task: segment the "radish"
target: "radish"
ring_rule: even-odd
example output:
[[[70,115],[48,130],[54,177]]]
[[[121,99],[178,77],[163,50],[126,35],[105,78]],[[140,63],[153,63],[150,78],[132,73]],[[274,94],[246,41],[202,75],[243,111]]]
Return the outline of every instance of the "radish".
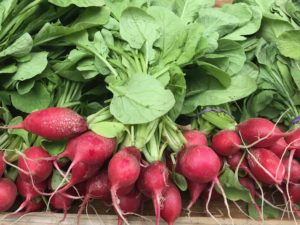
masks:
[[[190,196],[190,201],[187,207],[188,212],[193,206],[199,198],[203,192],[206,188],[208,184],[206,183],[199,183],[191,181],[188,181],[188,188]]]
[[[98,135],[91,131],[89,131],[75,138],[71,139],[68,143],[64,152],[63,152],[54,158],[59,159],[65,157],[69,158],[72,162],[69,167],[61,183],[62,185],[71,171],[77,164],[82,163],[88,168],[92,170],[97,167],[99,170],[103,164],[112,154],[116,146],[116,142],[114,138],[106,138],[102,136]],[[81,177],[76,177],[75,174],[72,178],[77,180]],[[55,167],[58,167],[57,163]],[[66,188],[62,189],[66,191]],[[56,190],[53,194],[57,191]]]
[[[216,0],[215,3],[215,7],[221,7],[225,4],[232,4],[233,2],[233,0]]]
[[[11,208],[15,201],[17,196],[17,190],[16,186],[10,179],[4,178],[0,178],[0,212],[2,212],[6,211]]]
[[[184,151],[181,156],[179,161],[180,167],[182,173],[188,180],[199,183],[207,183],[212,181],[217,178],[219,171],[221,167],[221,163],[219,158],[217,154],[210,148],[206,146],[194,146]]]
[[[180,216],[182,208],[182,202],[180,193],[176,186],[172,184],[169,184],[163,191],[163,205],[161,209],[161,217],[166,221],[168,225],[173,225],[176,219]]]
[[[290,172],[290,174],[289,181],[295,183],[300,183],[300,163],[296,160],[294,159],[292,160],[290,170],[289,169],[289,160],[290,159],[286,158],[282,160],[282,162],[285,167],[286,174],[285,177],[286,181],[288,177],[288,174],[286,173]]]
[[[100,174],[89,179],[85,184],[85,196],[77,215],[77,223],[79,224],[80,219],[80,215],[81,215],[86,205],[91,198],[95,199],[99,199],[103,201],[109,201],[111,196],[110,195],[110,185],[108,177],[108,173],[107,170],[104,170],[100,172]]]
[[[245,157],[242,161],[242,156],[243,156],[241,152],[237,152],[236,154],[228,156],[227,159],[227,163],[228,163],[231,170],[235,171],[239,165],[239,169],[247,173],[251,172],[250,171],[248,164]]]
[[[121,188],[130,186],[134,184],[137,180],[139,176],[140,172],[140,163],[137,156],[140,152],[136,148],[134,149],[135,153],[132,153],[132,147],[130,147],[130,151],[125,147],[113,156],[108,165],[108,174],[109,180],[111,184],[111,196],[114,207],[119,216],[123,219],[126,224],[128,223],[124,217],[123,213],[118,204],[119,200],[117,195],[117,191]]]
[[[216,135],[215,134],[212,140],[212,149],[217,153],[222,156],[228,156],[236,153],[240,150],[241,140],[237,133],[233,131],[229,130],[221,130],[223,131],[219,131]]]
[[[185,131],[183,134],[187,142],[187,143],[184,144],[184,148],[186,149],[192,146],[205,145],[207,145],[207,139],[205,134],[197,130],[188,130],[190,131]]]
[[[209,193],[208,198],[206,205],[206,209],[209,214],[214,218],[214,216],[210,213],[208,209],[208,205],[210,201],[212,191],[215,184],[218,186],[221,191],[224,198],[224,203],[228,211],[228,215],[232,220],[229,207],[224,190],[218,179],[218,173],[222,166],[222,162],[217,154],[210,148],[206,146],[194,146],[184,151],[179,161],[182,174],[189,180],[194,182],[201,183],[205,183],[212,182]]]
[[[67,185],[66,185],[58,191],[61,192],[63,192],[75,185],[81,182],[85,181],[90,178],[96,175],[100,168],[99,166],[95,165],[89,166],[86,164],[82,162],[78,162],[73,168],[71,173],[72,175],[70,180]]]
[[[291,198],[291,200],[293,203],[300,204],[300,184],[290,184],[289,187],[289,191]]]
[[[40,183],[44,181],[48,178],[52,171],[52,162],[49,160],[50,156],[43,148],[34,146],[29,148],[23,152],[24,156],[23,155],[19,157],[18,166],[20,169],[19,174],[22,179],[28,181],[28,183],[32,179],[34,183]]]
[[[279,139],[272,145],[267,148],[269,150],[276,154],[280,159],[283,155],[284,155],[288,145],[284,138],[281,138]]]
[[[244,186],[245,188],[249,190],[252,202],[252,203],[254,206],[254,207],[261,219],[263,219],[263,216],[261,210],[257,204],[255,199],[256,195],[256,190],[254,185],[252,181],[252,180],[247,177],[241,177],[243,178],[239,178],[239,180],[240,184]]]
[[[66,218],[68,209],[70,208],[74,200],[68,197],[63,193],[55,193],[53,197],[50,199],[50,203],[53,208],[59,210],[63,210],[64,214],[63,218],[59,221],[59,223],[63,222],[65,219]]]
[[[45,181],[34,185],[36,186],[34,187],[31,182],[23,179],[22,178],[21,176],[18,176],[16,182],[18,192],[21,196],[25,198],[24,202],[19,206],[19,208],[12,214],[19,212],[24,209],[27,209],[28,205],[30,205],[32,200],[40,196],[40,192],[44,192],[47,186],[47,182]]]
[[[288,145],[289,145],[289,149],[293,150],[294,152],[295,157],[300,158],[300,128],[297,128],[296,130],[290,131],[285,134],[285,139]]]
[[[29,202],[28,203],[27,207],[26,208],[25,213],[36,212],[38,212],[42,210],[45,206],[45,204],[43,200],[42,199],[38,199],[38,200],[35,199]]]
[[[160,204],[162,200],[162,194],[163,190],[167,187],[168,177],[169,177],[168,170],[165,164],[159,161],[156,161],[144,169],[142,172],[138,182],[138,187],[141,192],[146,196],[152,198],[153,203],[155,211],[156,221],[156,225],[160,224],[159,223],[160,217]]]
[[[0,151],[0,179],[4,173],[6,166],[4,159],[4,153]]]
[[[251,150],[247,156],[248,163],[251,171],[256,178],[260,181],[266,184],[281,184],[283,180],[285,173],[285,168],[284,166],[278,157],[272,152],[266,149],[260,148],[256,149]]]
[[[237,125],[237,130],[240,134],[242,138],[246,143],[250,145],[254,145],[256,147],[268,147],[272,145],[279,139],[283,137],[282,133],[277,126],[270,121],[266,119],[262,118],[251,118]]]
[[[134,213],[138,211],[140,209],[142,200],[142,194],[139,192],[135,190],[133,190],[133,191],[126,195],[123,195],[119,197],[119,205],[120,209],[124,212],[124,214],[130,213]],[[118,216],[118,225],[122,225],[123,223],[122,217]]]
[[[52,107],[54,108],[49,108],[33,112],[26,117],[22,123],[15,125],[3,127],[9,129],[24,129],[29,132],[48,139],[53,140],[58,140],[67,139],[78,135],[88,130],[87,124],[85,119],[75,112],[70,109],[66,108]]]

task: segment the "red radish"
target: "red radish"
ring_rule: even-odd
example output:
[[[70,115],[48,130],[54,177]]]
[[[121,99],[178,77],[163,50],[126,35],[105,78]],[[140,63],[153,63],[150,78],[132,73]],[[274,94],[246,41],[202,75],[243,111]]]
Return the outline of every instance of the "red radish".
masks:
[[[24,180],[31,182],[31,177],[34,182],[35,183],[39,183],[44,181],[48,178],[52,171],[52,162],[49,160],[50,156],[43,148],[34,146],[29,148],[22,153],[26,156],[23,156],[23,155],[19,157],[18,166],[21,170],[19,172],[20,177]],[[26,173],[22,172],[25,171]]]
[[[212,201],[220,199],[222,196],[219,192],[217,192],[215,188],[212,188],[212,190],[210,200],[212,200]],[[207,203],[209,195],[210,188],[206,188],[203,194],[203,197]]]
[[[183,134],[187,142],[188,143],[184,144],[184,148],[186,149],[193,146],[207,145],[207,139],[205,134],[197,130],[188,130],[190,131],[185,131],[184,134]]]
[[[108,177],[108,173],[107,170],[102,170],[99,175],[93,177],[88,180],[85,185],[85,196],[77,215],[77,223],[79,224],[80,219],[80,215],[81,215],[86,205],[91,198],[95,199],[99,199],[103,201],[107,201],[110,200],[110,185]]]
[[[63,193],[55,193],[53,197],[51,198],[50,203],[53,208],[59,210],[63,210],[64,214],[63,218],[59,221],[59,223],[63,222],[65,219],[66,218],[68,209],[70,208],[74,200],[68,197]]]
[[[1,178],[4,173],[6,166],[4,159],[4,153],[0,151],[0,176]]]
[[[61,183],[65,181],[67,177],[75,166],[80,163],[84,163],[89,168],[96,167],[100,168],[103,164],[112,154],[116,146],[116,142],[114,138],[106,138],[102,136],[98,135],[91,131],[89,131],[69,141],[64,152],[63,152],[56,157],[58,159],[64,157],[69,158],[72,162],[69,167]],[[72,179],[75,179],[74,175]],[[75,178],[79,180],[79,177]],[[63,189],[66,190],[66,188]]]
[[[247,190],[248,189],[252,197],[255,198],[256,193],[255,186],[254,186],[252,181],[248,178],[246,177],[243,177],[239,178],[239,180],[240,184],[244,186]]]
[[[266,149],[262,148],[257,148],[259,149],[254,149],[250,151],[250,152],[247,156],[248,162],[250,169],[253,174],[257,179],[258,180],[266,184],[281,184],[283,180],[285,173],[285,168],[283,164],[281,163],[279,158],[272,152]]]
[[[268,150],[273,151],[271,152],[275,153],[280,159],[282,156],[285,152],[288,145],[284,138],[281,138],[279,139],[272,145],[268,147]]]
[[[255,143],[255,147],[268,147],[272,145],[279,139],[283,137],[283,134],[275,124],[268,120],[263,118],[251,118],[237,125],[237,130],[240,134],[242,138],[247,144],[251,145]]]
[[[194,146],[184,151],[179,161],[182,174],[189,180],[194,182],[203,183],[207,183],[214,180],[218,175],[219,171],[221,167],[221,163],[219,158],[217,154],[210,148],[206,146]]]
[[[293,159],[292,160],[290,170],[289,169],[289,160],[290,159],[286,158],[282,160],[282,162],[285,167],[286,174],[285,177],[286,181],[288,177],[288,173],[290,172],[290,174],[289,181],[293,183],[300,183],[300,164],[297,160]]]
[[[236,132],[229,130],[223,130],[221,131],[220,131],[213,137],[212,142],[212,149],[220,155],[223,156],[227,156],[232,155],[236,153],[240,150],[241,140],[239,136]]]
[[[289,193],[291,197],[291,199],[293,203],[300,204],[300,184],[289,184]]]
[[[243,156],[241,152],[237,152],[236,154],[228,156],[227,159],[227,163],[228,163],[231,170],[235,171],[240,163],[239,169],[247,173],[249,173],[250,172],[248,164],[246,160],[246,156],[242,161],[242,156]],[[241,160],[241,164],[240,162]]]
[[[67,190],[76,184],[85,181],[90,178],[96,175],[100,168],[99,166],[95,165],[90,166],[82,162],[78,162],[73,168],[71,173],[72,175],[70,180],[67,185],[66,185],[58,191],[61,192],[63,192]]]
[[[142,194],[139,192],[135,190],[134,189],[131,193],[119,197],[119,206],[124,213],[134,213],[138,211],[141,206],[142,198]],[[118,220],[118,225],[122,225],[123,223],[123,221],[121,217],[119,215]]]
[[[254,185],[251,179],[250,179],[246,177],[242,177],[244,178],[239,178],[239,180],[240,184],[244,186],[245,188],[249,190],[252,200],[252,202],[254,206],[255,209],[260,217],[261,218],[263,218],[261,210],[257,204],[255,200],[256,194],[255,186]]]
[[[285,139],[287,143],[287,144],[291,145],[288,147],[291,149],[295,149],[300,150],[300,128],[293,130],[286,133],[285,134]]]
[[[113,205],[115,209],[119,216],[123,219],[126,224],[128,223],[124,217],[122,211],[119,206],[118,201],[117,191],[121,188],[126,187],[133,185],[137,180],[139,176],[140,172],[140,163],[138,159],[137,155],[140,154],[139,150],[135,149],[136,153],[132,154],[132,147],[130,147],[130,152],[128,152],[127,147],[123,148],[117,153],[113,156],[109,163],[108,168],[108,174],[109,180],[111,184],[111,194]]]
[[[206,183],[199,183],[191,181],[188,181],[188,188],[190,196],[190,201],[187,207],[187,210],[190,210],[199,198],[203,192],[206,188],[208,184]]]
[[[11,208],[15,201],[17,196],[17,190],[16,186],[10,179],[4,178],[0,178],[0,212],[2,212],[6,211]]]
[[[162,198],[162,194],[163,190],[167,187],[168,177],[169,177],[168,170],[165,164],[159,161],[156,161],[143,170],[139,179],[138,186],[141,192],[146,196],[152,198],[153,203],[155,211],[156,221],[156,225],[160,224],[159,223],[160,217],[160,205]]]
[[[72,160],[71,167],[70,165],[69,170],[75,165],[80,162],[86,163],[88,165],[97,165],[100,167],[112,154],[116,146],[116,142],[114,138],[106,138],[95,133],[91,131],[89,131],[69,141],[67,146],[64,152],[63,152],[56,157],[59,158],[66,157]]]
[[[166,221],[168,225],[173,225],[177,218],[180,216],[182,208],[182,202],[180,193],[176,186],[172,184],[168,185],[163,191],[163,205],[161,209],[161,217]]]
[[[216,0],[215,3],[215,7],[221,7],[225,4],[232,4],[233,2],[233,0]]]
[[[30,205],[30,201],[39,196],[40,196],[40,193],[38,192],[44,192],[47,186],[47,185],[46,181],[45,181],[41,183],[35,184],[35,188],[33,185],[30,181],[24,180],[20,177],[19,175],[16,181],[17,188],[20,195],[26,199],[24,201],[14,213],[16,213],[24,209],[27,209],[28,205]]]
[[[36,212],[38,212],[42,210],[45,206],[45,204],[42,199],[37,199],[40,201],[36,201],[35,199],[29,202],[28,203],[27,207],[26,208],[25,213]]]
[[[85,119],[75,112],[70,109],[66,108],[53,107],[37,111],[31,113],[25,118],[23,122],[17,125],[8,126],[3,128],[14,129],[24,129],[29,132],[51,140],[60,140],[70,138],[78,135],[88,130],[87,124]]]

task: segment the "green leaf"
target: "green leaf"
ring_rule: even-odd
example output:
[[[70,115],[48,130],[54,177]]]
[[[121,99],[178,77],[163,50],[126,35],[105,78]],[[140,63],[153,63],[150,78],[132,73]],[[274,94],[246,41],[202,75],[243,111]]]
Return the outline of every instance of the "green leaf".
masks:
[[[123,11],[120,21],[120,34],[122,38],[129,43],[132,48],[140,49],[145,43],[147,46],[147,48],[151,47],[156,39],[160,36],[158,31],[159,27],[155,22],[154,18],[141,9],[133,7],[130,7]]]
[[[0,74],[2,74],[9,73],[7,74],[15,73],[17,70],[17,66],[14,64],[10,64],[6,66],[0,68]]]
[[[174,173],[172,177],[174,182],[181,191],[186,191],[188,187],[187,181],[186,181],[185,177],[180,174],[176,173]]]
[[[25,56],[30,53],[31,50],[33,45],[33,41],[31,37],[28,33],[26,33],[21,36],[13,43],[7,48],[0,52],[0,58],[5,56],[9,56],[10,55],[16,57],[21,57]]]
[[[34,87],[35,81],[34,79],[30,79],[30,80],[21,81],[17,83],[16,88],[19,94],[22,95],[23,95],[31,91],[32,88]]]
[[[300,31],[298,30],[290,30],[292,31],[287,31],[281,34],[278,38],[276,43],[279,50],[281,54],[285,56],[296,60],[300,60],[300,41],[299,43],[300,37]]]
[[[263,214],[264,219],[279,218],[280,214],[280,212],[279,210],[274,208],[266,203],[264,203],[263,212],[264,216]],[[248,206],[248,213],[250,217],[256,220],[260,219],[260,218],[253,204],[254,203],[249,203]],[[259,199],[258,198],[257,202],[260,208],[261,208],[261,200]]]
[[[61,7],[67,7],[73,4],[79,7],[100,7],[106,4],[104,0],[47,0],[51,3]]]
[[[227,166],[226,166],[223,172],[219,177],[219,180],[225,192],[227,199],[231,200],[232,201],[236,201],[241,200],[245,202],[251,203],[252,202],[251,197],[249,190],[242,186],[232,170]],[[216,190],[220,193],[221,193],[220,189],[216,186]]]
[[[179,17],[169,10],[163,7],[153,6],[146,11],[155,19],[160,28],[161,37],[154,43],[156,47],[160,48],[161,52],[159,61],[162,66],[168,63],[176,60],[181,53],[181,47],[186,39],[186,27],[183,22],[179,18]],[[160,61],[163,60],[163,62]]]
[[[15,8],[17,4],[18,1],[16,0],[2,0],[0,3],[0,32],[2,29],[2,25],[3,23],[10,14]]]
[[[63,152],[67,144],[67,142],[65,141],[55,141],[43,140],[41,143],[42,147],[52,156],[56,156],[62,152]]]
[[[228,59],[229,64],[228,64],[227,68],[223,68],[225,71],[231,75],[238,73],[243,67],[246,60],[246,56],[244,50],[241,45],[234,41],[228,40],[220,40],[219,42],[219,46],[215,53],[216,54],[226,56]]]
[[[11,96],[12,103],[15,108],[19,110],[27,113],[31,113],[33,111],[42,109],[46,108],[50,105],[51,101],[51,97],[50,94],[44,85],[40,83],[37,83],[34,87],[29,93],[22,95],[21,95],[17,93],[12,93]]]
[[[121,123],[116,122],[112,122],[104,121],[105,122],[101,122],[89,125],[89,129],[98,134],[107,138],[112,138],[117,137],[117,138],[121,137],[123,133],[125,130],[125,126]]]
[[[42,51],[44,52],[33,53],[32,52],[30,61],[25,62],[21,63],[18,64],[18,69],[17,71],[12,78],[13,80],[20,81],[26,80],[34,77],[37,75],[41,74],[45,69],[48,63],[47,56],[48,56],[48,52]]]
[[[108,7],[104,7],[100,8],[93,7],[91,8],[86,8],[73,23],[69,26],[64,26],[59,23],[49,24],[51,23],[46,23],[41,29],[35,36],[34,41],[34,46],[41,45],[61,37],[67,36],[86,29],[97,26],[102,25],[108,22],[110,11]]]
[[[200,8],[210,7],[214,6],[215,2],[214,0],[176,0],[175,3],[175,7],[177,15],[179,16],[182,21],[186,24],[194,21]]]
[[[165,114],[174,106],[175,102],[174,96],[171,91],[165,90],[161,83],[154,78],[148,75],[139,74],[133,76],[126,82],[121,86],[111,84],[109,88],[114,94],[110,107],[110,110],[113,116],[120,121],[125,124],[137,124],[146,123],[154,120],[160,117]]]
[[[61,183],[63,179],[63,177],[55,168],[52,173],[51,182],[51,188],[52,190],[56,190],[58,187],[62,187],[66,185],[68,183],[67,179],[70,180],[71,178],[71,172],[69,175],[65,180],[63,184],[61,184]]]

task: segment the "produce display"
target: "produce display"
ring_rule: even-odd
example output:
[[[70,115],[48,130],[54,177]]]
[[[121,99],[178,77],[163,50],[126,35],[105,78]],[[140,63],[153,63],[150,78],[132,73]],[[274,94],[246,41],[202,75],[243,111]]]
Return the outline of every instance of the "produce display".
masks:
[[[206,214],[218,222],[209,205],[217,197],[222,198],[227,209],[226,216],[232,219],[230,205],[247,205],[248,211],[239,210],[252,219],[263,220],[287,215],[295,221],[300,215],[300,4],[297,0],[46,0],[1,0],[0,5],[0,213],[0,222],[12,215],[23,215],[32,212],[46,211],[63,212],[62,222],[72,207],[78,209],[77,224],[92,199],[100,201],[118,217],[118,224],[130,224],[129,215],[142,217],[140,209],[146,201],[152,201],[156,225],[163,219],[170,225],[175,224],[179,215],[190,215],[196,203],[204,205]],[[189,192],[191,198],[187,206],[182,201],[183,192]]]

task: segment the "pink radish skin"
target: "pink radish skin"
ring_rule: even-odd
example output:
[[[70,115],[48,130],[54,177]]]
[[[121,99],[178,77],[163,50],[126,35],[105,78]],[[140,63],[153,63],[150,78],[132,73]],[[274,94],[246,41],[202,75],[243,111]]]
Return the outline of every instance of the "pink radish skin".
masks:
[[[254,143],[255,142],[259,141],[255,146],[255,147],[260,148],[268,147],[272,145],[279,139],[283,137],[283,134],[275,124],[268,120],[263,118],[251,118],[237,125],[237,131],[245,142],[250,145]],[[259,140],[263,138],[265,139],[260,141]]]
[[[34,146],[29,148],[22,153],[25,154],[25,157],[21,156],[19,157],[18,166],[18,167],[27,172],[27,174],[26,174],[21,171],[19,171],[20,177],[24,180],[31,182],[31,178],[30,175],[31,175],[34,182],[35,183],[40,183],[44,181],[48,178],[51,173],[53,168],[52,163],[51,161],[46,158],[50,158],[50,155],[43,148]]]
[[[298,204],[300,204],[300,184],[290,184],[289,187],[289,193],[291,197],[292,202]]]
[[[88,180],[85,185],[85,196],[77,215],[77,224],[79,224],[80,220],[80,216],[85,208],[86,205],[91,198],[95,199],[99,199],[103,201],[109,201],[111,196],[110,195],[110,183],[108,178],[108,174],[107,170],[102,170],[99,175],[93,177]]]
[[[279,139],[272,145],[267,148],[269,150],[276,154],[280,159],[285,152],[288,145],[284,138],[281,138]]]
[[[6,166],[6,165],[4,161],[4,153],[0,151],[0,179],[4,173]]]
[[[212,142],[212,149],[218,154],[222,156],[228,156],[236,153],[240,150],[239,146],[241,145],[241,140],[237,133],[233,131],[227,130],[224,130],[220,131],[213,137]]]
[[[241,161],[242,157],[243,156],[241,152],[239,152],[235,154],[227,157],[227,162],[229,165],[230,169],[234,171],[236,170],[238,166],[240,161]],[[249,173],[249,167],[245,157],[240,164],[239,169],[247,173]]]
[[[139,192],[135,190],[134,189],[131,193],[119,197],[119,206],[124,213],[135,213],[140,209],[142,201],[142,194]],[[118,225],[122,225],[123,223],[122,217],[118,216]]]
[[[279,158],[272,152],[266,149],[260,148],[258,149],[254,149],[250,151],[253,156],[253,158],[249,153],[247,156],[248,163],[251,171],[256,178],[263,183],[268,184],[281,184],[284,178],[285,172],[285,168],[283,164],[281,163]],[[254,160],[256,159],[264,168],[264,169]],[[270,175],[266,172],[267,170],[270,174]]]
[[[247,190],[248,189],[252,197],[255,198],[256,192],[255,187],[250,179],[246,177],[241,177],[243,178],[239,178],[239,180],[240,184],[244,186]]]
[[[216,0],[215,3],[215,7],[221,7],[225,4],[232,4],[233,2],[233,0]]]
[[[200,183],[189,181],[188,182],[188,188],[190,196],[190,201],[187,207],[187,210],[190,210],[196,202],[200,197],[203,192],[206,188],[208,184],[206,183]]]
[[[118,204],[119,200],[118,201],[117,191],[121,188],[129,187],[134,184],[137,180],[140,174],[140,163],[136,156],[139,152],[136,148],[136,155],[131,152],[132,148],[130,146],[130,152],[129,154],[126,146],[113,156],[109,163],[108,168],[108,174],[109,180],[111,184],[111,194],[113,205],[115,209],[119,216],[123,219],[125,223],[128,223],[124,217],[123,213]]]
[[[261,210],[257,204],[255,200],[256,194],[255,186],[254,185],[251,179],[250,179],[246,177],[242,177],[244,178],[239,178],[239,180],[240,184],[244,186],[247,190],[248,189],[252,198],[252,202],[254,205],[254,207],[261,219],[263,219],[262,213]]]
[[[17,190],[16,186],[10,179],[4,178],[0,178],[0,212],[3,212],[8,210],[11,208],[15,201],[17,196]]]
[[[184,149],[185,149],[189,148],[193,146],[197,146],[206,145],[207,147],[207,139],[205,134],[197,130],[191,130],[189,131],[185,131],[183,134],[187,142],[187,143],[184,144]]]
[[[173,225],[177,218],[180,216],[182,208],[182,202],[180,193],[176,186],[172,184],[169,184],[163,191],[163,205],[161,209],[161,217],[166,221],[168,225]]]
[[[290,173],[289,181],[293,183],[300,183],[300,164],[297,160],[293,159],[291,164]],[[282,162],[285,167],[286,174],[285,175],[285,179],[286,181],[288,177],[289,167],[289,160],[288,158],[284,158]]]
[[[90,166],[84,163],[80,162],[74,166],[71,173],[72,175],[70,180],[68,184],[59,190],[59,192],[63,192],[67,190],[76,184],[85,181],[94,176],[97,174],[100,168],[99,166]]]
[[[194,182],[203,183],[207,183],[213,181],[218,175],[219,171],[221,167],[221,163],[219,158],[217,154],[210,148],[206,146],[194,146],[184,151],[179,161],[182,174],[189,180]]]
[[[36,212],[42,211],[45,206],[45,204],[41,198],[39,202],[37,202],[34,200],[33,200],[29,202],[28,203],[27,207],[26,208],[25,213]]]
[[[25,200],[24,201],[14,213],[20,212],[20,211],[24,209],[27,210],[28,205],[30,205],[32,200],[40,195],[37,191],[37,190],[40,192],[44,192],[47,186],[47,182],[45,181],[41,183],[35,184],[35,187],[33,187],[32,183],[22,179],[21,176],[18,176],[16,183],[18,191],[18,192],[21,196],[25,198]]]
[[[45,138],[51,140],[59,140],[71,138],[80,134],[88,130],[87,124],[85,119],[75,112],[67,108],[58,108],[52,107],[54,108],[49,108],[33,112],[26,117],[23,122],[17,125],[9,126],[3,128],[12,129],[23,129],[29,132]]]
[[[291,145],[289,147],[289,149],[297,150],[295,152],[295,157],[300,158],[300,128],[298,128],[294,130],[289,132],[285,133],[285,139],[287,143],[287,144]]]
[[[59,221],[59,223],[63,222],[65,219],[67,215],[68,210],[71,206],[73,202],[73,199],[69,198],[63,193],[55,193],[55,195],[51,198],[50,203],[53,208],[59,210],[63,210],[64,214],[63,218]]]
[[[155,225],[159,225],[160,215],[160,209],[161,205],[160,205],[162,198],[162,194],[163,190],[167,187],[168,177],[169,177],[168,170],[165,164],[159,161],[153,163],[143,170],[139,179],[138,183],[138,187],[141,192],[146,196],[151,198],[152,199],[155,211],[156,221]]]

